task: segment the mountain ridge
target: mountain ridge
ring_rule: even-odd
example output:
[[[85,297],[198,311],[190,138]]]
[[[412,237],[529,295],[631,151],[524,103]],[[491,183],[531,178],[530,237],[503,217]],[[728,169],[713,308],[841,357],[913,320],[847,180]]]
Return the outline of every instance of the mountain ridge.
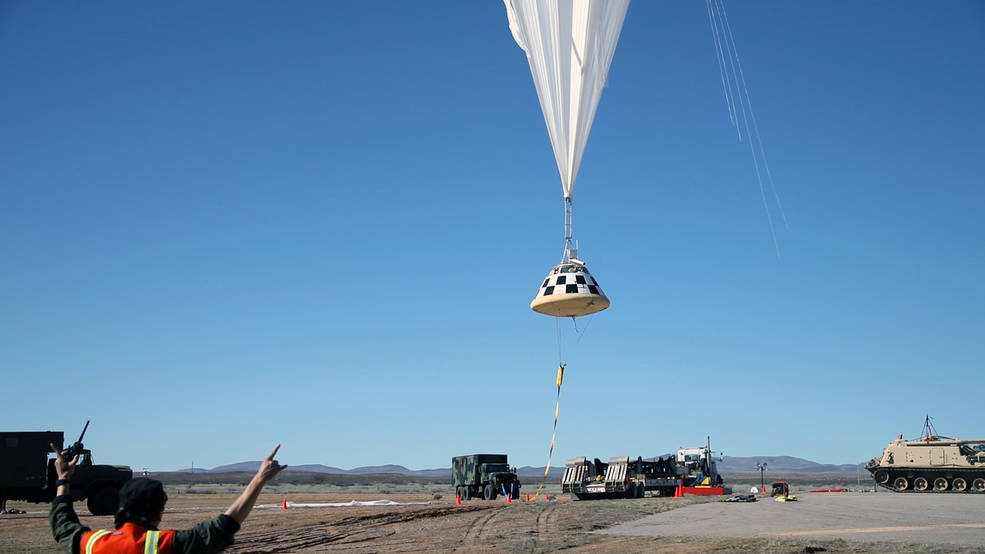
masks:
[[[718,464],[720,473],[758,473],[757,463],[767,463],[767,471],[777,473],[855,473],[859,469],[857,464],[823,464],[792,456],[778,455],[774,456],[727,456]],[[286,471],[351,475],[384,474],[396,474],[423,477],[442,477],[451,475],[451,468],[441,468],[413,470],[399,464],[385,464],[344,469],[322,464],[289,465]],[[211,469],[199,468],[174,470],[179,473],[211,473],[256,472],[260,465],[261,461],[244,461],[231,464],[220,465]],[[528,476],[534,475],[543,476],[546,467],[522,466],[517,468],[517,474]],[[563,465],[552,468],[551,474],[563,471]]]

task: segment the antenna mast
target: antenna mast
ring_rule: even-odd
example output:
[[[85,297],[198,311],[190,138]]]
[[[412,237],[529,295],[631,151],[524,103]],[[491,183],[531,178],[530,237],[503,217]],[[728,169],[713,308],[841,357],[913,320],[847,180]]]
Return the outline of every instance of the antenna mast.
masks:
[[[921,436],[921,440],[936,440],[939,436],[931,421],[931,418],[928,413],[925,417],[925,421],[922,432]]]

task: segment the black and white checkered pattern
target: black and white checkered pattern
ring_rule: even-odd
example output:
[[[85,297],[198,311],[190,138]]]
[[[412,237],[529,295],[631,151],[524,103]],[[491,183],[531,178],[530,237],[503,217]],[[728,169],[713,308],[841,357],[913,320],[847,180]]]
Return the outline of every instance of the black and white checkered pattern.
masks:
[[[598,284],[585,267],[575,264],[567,263],[555,267],[543,282],[535,298],[547,296],[556,296],[568,294],[584,294],[605,296]]]

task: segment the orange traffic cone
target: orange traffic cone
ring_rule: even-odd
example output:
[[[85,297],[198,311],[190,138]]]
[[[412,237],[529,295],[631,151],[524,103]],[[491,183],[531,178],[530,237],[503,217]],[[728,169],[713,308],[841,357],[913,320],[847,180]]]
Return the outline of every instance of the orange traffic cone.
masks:
[[[508,494],[506,496],[506,502],[507,504],[511,504],[512,502],[511,496],[512,495]]]
[[[528,492],[525,497],[525,501],[528,502],[530,501],[530,496]]]
[[[461,497],[460,495],[456,495],[456,505],[461,505]]]
[[[286,496],[283,500],[282,505],[282,510],[288,510],[288,506]]]

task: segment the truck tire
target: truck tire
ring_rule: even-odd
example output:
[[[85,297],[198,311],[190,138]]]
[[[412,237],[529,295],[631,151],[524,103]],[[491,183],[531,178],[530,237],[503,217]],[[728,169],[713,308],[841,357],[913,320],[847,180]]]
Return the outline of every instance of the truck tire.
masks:
[[[483,496],[485,500],[495,500],[497,496],[497,491],[491,483],[484,486],[483,492]]]
[[[110,486],[107,486],[96,490],[89,494],[87,500],[87,506],[91,514],[96,516],[103,515],[113,515],[119,507],[119,494],[117,489]]]
[[[624,497],[628,499],[636,498],[636,487],[635,483],[631,483],[626,487]]]
[[[467,501],[471,499],[471,488],[468,486],[463,486],[462,489],[461,498],[463,501]]]

